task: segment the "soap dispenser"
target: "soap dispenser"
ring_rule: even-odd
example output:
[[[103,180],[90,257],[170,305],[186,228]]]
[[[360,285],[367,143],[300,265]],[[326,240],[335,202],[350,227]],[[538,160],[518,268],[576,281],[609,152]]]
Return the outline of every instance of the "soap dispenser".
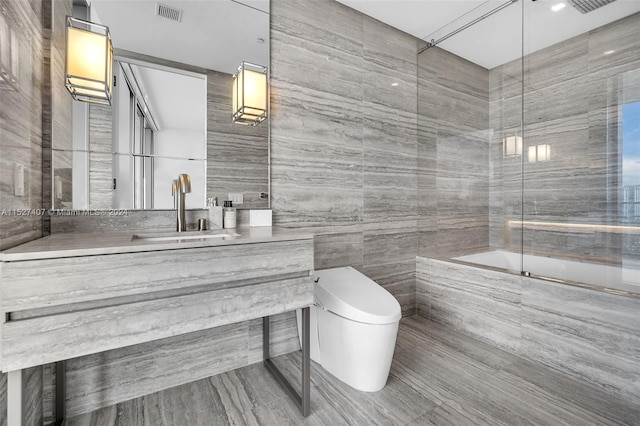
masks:
[[[232,201],[226,199],[224,202],[224,215],[223,213],[224,218],[223,223],[225,228],[236,228],[236,209],[232,205]]]
[[[207,206],[209,210],[209,216],[208,220],[210,229],[216,229],[214,228],[223,229],[223,208],[218,205],[217,197],[211,197],[207,199]]]

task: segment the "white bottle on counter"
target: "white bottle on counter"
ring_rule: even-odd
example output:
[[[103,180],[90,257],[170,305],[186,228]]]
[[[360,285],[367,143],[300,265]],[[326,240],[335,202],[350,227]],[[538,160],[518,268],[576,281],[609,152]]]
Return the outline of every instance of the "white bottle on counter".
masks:
[[[223,215],[224,217],[223,221],[223,225],[225,229],[230,228],[236,228],[236,209],[232,205],[232,201],[226,200],[224,203]]]

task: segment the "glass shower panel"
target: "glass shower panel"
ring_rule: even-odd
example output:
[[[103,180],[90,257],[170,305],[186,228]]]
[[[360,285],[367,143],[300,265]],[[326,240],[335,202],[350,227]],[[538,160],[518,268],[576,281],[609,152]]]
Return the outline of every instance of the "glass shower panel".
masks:
[[[526,154],[524,150],[524,138],[522,125],[523,109],[523,75],[522,56],[490,69],[490,115],[492,135],[491,144],[491,153],[489,166],[490,174],[489,210],[490,230],[490,249],[492,260],[490,265],[516,271],[522,271],[522,230],[518,225],[522,220],[522,180],[523,160]],[[522,51],[521,37],[517,37],[520,44],[520,54]],[[519,5],[515,7],[523,11]]]
[[[524,57],[525,81],[523,220],[523,269],[533,275],[640,293],[640,196],[640,13],[636,12],[550,45],[539,48],[535,46],[539,35],[535,20],[547,13],[546,19],[561,18],[550,10],[542,11],[537,3],[527,2],[525,44],[530,50]],[[593,24],[595,15],[581,14],[567,7],[567,12],[575,15],[562,17],[575,26]],[[622,7],[613,3],[609,7]]]
[[[424,39],[435,40],[454,34],[418,55],[418,104],[420,232],[420,256],[459,260],[512,270],[521,271],[521,230],[508,224],[521,221],[523,137],[522,132],[522,3],[513,3],[495,11],[504,1],[488,1]],[[485,18],[470,26],[465,25],[488,13]]]

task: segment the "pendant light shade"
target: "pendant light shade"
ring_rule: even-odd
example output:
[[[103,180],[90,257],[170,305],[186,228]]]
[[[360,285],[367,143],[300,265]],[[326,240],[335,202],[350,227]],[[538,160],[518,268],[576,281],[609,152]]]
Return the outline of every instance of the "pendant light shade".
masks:
[[[233,98],[232,102],[233,112],[232,119],[234,123],[255,126],[259,124],[267,118],[267,102],[268,98],[267,81],[267,68],[263,66],[242,62],[236,73],[233,75]]]
[[[65,75],[65,85],[75,100],[110,105],[112,93],[112,72],[113,52],[112,43],[108,27],[75,18],[68,17],[66,28],[66,52]]]

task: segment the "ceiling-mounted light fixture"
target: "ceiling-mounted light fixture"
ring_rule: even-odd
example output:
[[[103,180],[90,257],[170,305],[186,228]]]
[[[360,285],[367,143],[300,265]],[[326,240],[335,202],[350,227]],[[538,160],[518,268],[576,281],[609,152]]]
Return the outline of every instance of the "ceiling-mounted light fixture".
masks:
[[[112,93],[112,68],[113,50],[109,27],[67,16],[66,38],[65,85],[75,100],[110,105]]]
[[[232,102],[233,112],[232,119],[233,123],[256,126],[267,118],[267,68],[263,66],[253,64],[243,61],[233,77],[233,85]]]

